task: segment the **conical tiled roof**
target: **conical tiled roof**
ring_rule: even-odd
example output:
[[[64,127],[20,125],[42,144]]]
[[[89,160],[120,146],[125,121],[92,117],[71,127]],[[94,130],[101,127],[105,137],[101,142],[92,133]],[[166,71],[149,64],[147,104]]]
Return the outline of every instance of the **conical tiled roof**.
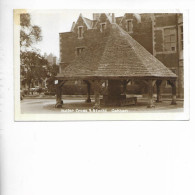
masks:
[[[92,43],[89,47],[85,49],[81,55],[77,57],[57,76],[71,79],[75,78],[79,79],[96,78],[106,78],[104,79],[113,78],[142,78],[140,77],[149,78],[176,78],[177,76],[169,69],[151,54],[142,46],[129,35],[129,34],[116,24],[111,24],[109,28],[102,37],[101,41],[92,41]]]

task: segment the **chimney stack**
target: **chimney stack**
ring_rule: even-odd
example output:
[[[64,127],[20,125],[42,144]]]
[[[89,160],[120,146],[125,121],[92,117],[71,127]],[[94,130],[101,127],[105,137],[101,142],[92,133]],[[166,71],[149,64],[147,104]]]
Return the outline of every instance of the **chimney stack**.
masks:
[[[112,14],[112,23],[116,23],[115,18],[115,14],[113,12]]]
[[[98,20],[101,14],[99,13],[93,13],[93,20]]]

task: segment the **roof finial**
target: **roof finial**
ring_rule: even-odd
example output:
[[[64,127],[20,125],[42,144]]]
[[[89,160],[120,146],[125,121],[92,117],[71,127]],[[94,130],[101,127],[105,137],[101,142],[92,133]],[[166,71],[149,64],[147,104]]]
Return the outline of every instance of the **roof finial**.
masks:
[[[72,23],[71,32],[75,31],[74,30],[75,24],[75,22]]]

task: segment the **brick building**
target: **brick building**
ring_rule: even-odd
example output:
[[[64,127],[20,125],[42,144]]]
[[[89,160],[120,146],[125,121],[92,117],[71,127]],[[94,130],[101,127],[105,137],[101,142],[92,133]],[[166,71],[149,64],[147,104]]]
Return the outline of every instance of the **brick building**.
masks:
[[[76,22],[73,22],[70,32],[60,33],[60,72],[75,60],[75,58],[81,54],[86,48],[91,47],[92,50],[99,44],[99,40],[102,40],[102,36],[106,35],[106,30],[108,26],[112,23],[116,23],[123,29],[127,32],[139,43],[148,51],[158,59],[165,65],[174,73],[179,76],[176,83],[177,89],[177,96],[182,98],[184,93],[183,90],[183,21],[182,14],[169,13],[153,14],[135,14],[127,13],[120,17],[115,17],[114,14],[96,13],[93,16],[93,20],[83,17],[81,13]],[[164,80],[162,84],[163,88],[163,93],[171,93],[171,87]],[[93,45],[91,43],[93,39]],[[132,85],[132,82],[128,83]]]
[[[184,89],[183,68],[183,19],[182,14],[172,14],[168,13],[170,14],[154,14],[153,17],[153,55],[157,58],[162,62],[176,74],[178,75],[177,86],[177,93],[178,97],[183,97],[184,95]],[[168,86],[166,84],[165,88],[165,92]]]

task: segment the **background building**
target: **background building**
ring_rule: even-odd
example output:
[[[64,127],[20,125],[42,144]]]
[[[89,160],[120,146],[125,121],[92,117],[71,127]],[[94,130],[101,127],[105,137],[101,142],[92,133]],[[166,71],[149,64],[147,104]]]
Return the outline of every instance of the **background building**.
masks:
[[[44,52],[44,57],[48,62],[49,65],[57,65],[58,64],[57,57],[55,56],[51,53],[48,55],[45,53]]]

